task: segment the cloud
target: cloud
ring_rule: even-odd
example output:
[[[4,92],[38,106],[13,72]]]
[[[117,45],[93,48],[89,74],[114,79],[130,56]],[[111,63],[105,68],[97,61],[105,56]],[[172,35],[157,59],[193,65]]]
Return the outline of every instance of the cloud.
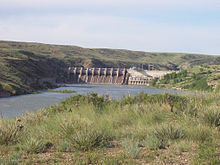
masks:
[[[110,8],[114,7],[125,8],[129,7],[138,8],[145,8],[146,10],[159,9],[157,8],[164,9],[170,9],[170,8],[174,9],[178,6],[178,9],[185,8],[203,8],[207,9],[210,8],[214,8],[219,9],[220,5],[220,1],[218,0],[79,0],[52,0],[54,1],[48,0],[1,0],[1,8],[36,8],[40,9],[44,8],[48,9],[53,8],[71,8],[69,7],[75,8],[73,7],[82,8]]]
[[[139,20],[114,16],[84,14],[75,15],[55,16],[51,15],[43,16],[34,16],[34,20],[32,16],[27,16],[8,20],[0,21],[0,29],[1,39],[7,40],[11,40],[34,41],[47,43],[64,44],[77,45],[87,47],[97,47],[120,48],[149,51],[184,52],[206,53],[211,54],[219,54],[220,48],[218,44],[217,44],[220,39],[219,27],[210,27],[171,26],[168,24],[159,24],[149,21],[144,22]]]
[[[188,52],[214,54],[220,54],[220,47],[219,43],[220,37],[220,23],[218,22],[220,15],[218,11],[220,4],[220,0],[193,0],[189,1],[185,0],[104,0],[41,0],[1,0],[0,11],[0,32],[1,40],[31,41],[48,43],[77,45],[87,47],[98,47],[121,48],[136,50],[152,51],[181,52]]]

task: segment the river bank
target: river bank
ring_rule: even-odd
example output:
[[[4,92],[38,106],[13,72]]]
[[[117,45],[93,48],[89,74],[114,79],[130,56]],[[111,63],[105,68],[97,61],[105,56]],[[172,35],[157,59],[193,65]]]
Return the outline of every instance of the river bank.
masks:
[[[133,97],[127,96],[120,100],[109,98],[92,93],[85,96],[79,94],[72,96],[61,103],[39,111],[35,113],[29,113],[13,119],[0,119],[0,146],[0,164],[87,164],[174,164],[216,164],[220,163],[218,155],[220,151],[218,147],[220,134],[219,121],[220,116],[219,105],[219,95],[213,94],[202,96],[197,96],[189,95],[183,96],[171,94],[157,94],[149,95],[142,93]]]

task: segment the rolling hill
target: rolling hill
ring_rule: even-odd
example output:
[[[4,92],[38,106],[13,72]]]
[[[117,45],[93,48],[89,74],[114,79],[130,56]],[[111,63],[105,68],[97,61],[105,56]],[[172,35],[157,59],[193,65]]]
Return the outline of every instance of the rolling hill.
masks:
[[[173,53],[156,53],[115,49],[93,49],[74,46],[58,45],[53,45],[37,43],[16,42],[8,41],[0,41],[0,96],[16,95],[19,94],[29,93],[37,89],[45,88],[49,88],[56,84],[55,82],[65,82],[65,71],[68,66],[100,67],[123,67],[128,68],[134,66],[143,66],[146,68],[148,64],[153,64],[156,69],[165,70],[175,70],[189,68],[196,65],[203,65],[220,64],[220,56],[199,55],[195,54]]]

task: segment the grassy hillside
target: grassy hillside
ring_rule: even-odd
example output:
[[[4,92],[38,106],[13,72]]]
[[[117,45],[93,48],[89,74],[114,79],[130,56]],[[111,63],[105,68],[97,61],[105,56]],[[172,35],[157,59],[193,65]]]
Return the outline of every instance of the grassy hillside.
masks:
[[[13,95],[19,94],[28,93],[34,90],[43,88],[52,87],[55,83],[56,78],[62,78],[63,72],[64,67],[65,69],[65,64],[61,61],[54,58],[48,58],[44,56],[38,55],[31,52],[23,51],[12,51],[12,54],[5,50],[0,50],[0,92],[4,91],[8,92]]]
[[[159,81],[155,80],[154,80],[149,84],[153,87],[162,88],[171,88],[186,89],[191,90],[210,91],[214,91],[212,90],[219,91],[220,89],[220,65],[201,65],[203,66],[198,66],[182,71],[178,73],[174,73],[165,75],[163,79]]]
[[[0,41],[0,50],[5,51],[14,56],[18,51],[26,51],[34,53],[35,55],[39,55],[44,56],[48,58],[55,58],[67,61],[73,65],[96,66],[96,67],[101,66],[107,66],[112,67],[110,66],[121,67],[130,67],[134,65],[147,64],[155,64],[159,68],[175,69],[177,67],[187,67],[195,65],[208,64],[213,64],[220,63],[220,57],[212,56],[191,54],[175,53],[152,53],[148,52],[134,51],[114,49],[92,49],[73,46],[53,45],[34,43],[12,42]]]
[[[220,164],[220,150],[219,146],[220,142],[220,122],[219,99],[220,95],[212,94],[193,96],[190,95],[184,96],[164,94],[149,95],[142,93],[132,98],[128,96],[120,101],[116,100],[112,101],[108,98],[100,97],[93,93],[87,96],[75,95],[62,102],[62,104],[45,109],[33,114],[28,114],[16,119],[0,119],[0,164],[80,164],[107,164],[153,164],[157,165],[168,164],[193,164],[197,165],[216,164]]]
[[[220,57],[203,55],[184,54],[172,53],[155,53],[110,49],[95,49],[83,48],[74,46],[52,45],[36,43],[29,43],[4,41],[0,41],[0,92],[3,95],[13,95],[17,94],[28,93],[34,90],[53,86],[56,80],[63,82],[65,80],[64,76],[65,70],[68,66],[100,67],[125,67],[140,66],[143,64],[145,68],[149,64],[154,64],[155,68],[160,69],[170,69],[187,68],[193,65],[207,64],[218,64],[220,61]]]

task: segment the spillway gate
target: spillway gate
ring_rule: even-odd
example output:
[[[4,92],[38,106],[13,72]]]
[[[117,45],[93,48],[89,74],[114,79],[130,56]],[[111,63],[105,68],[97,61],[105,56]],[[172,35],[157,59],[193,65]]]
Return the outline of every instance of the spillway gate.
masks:
[[[69,67],[68,70],[68,82],[72,83],[85,84],[119,84],[123,85],[124,84],[128,84],[129,73],[128,73],[127,69],[123,68],[93,68],[75,67]]]

